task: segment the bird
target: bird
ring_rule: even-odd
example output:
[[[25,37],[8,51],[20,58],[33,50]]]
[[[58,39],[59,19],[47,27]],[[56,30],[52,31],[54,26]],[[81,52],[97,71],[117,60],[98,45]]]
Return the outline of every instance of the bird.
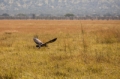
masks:
[[[55,42],[57,39],[58,38],[55,38],[44,43],[40,40],[39,41],[38,37],[34,37],[33,39],[36,44],[36,47],[40,48],[43,47],[47,47],[47,44]]]

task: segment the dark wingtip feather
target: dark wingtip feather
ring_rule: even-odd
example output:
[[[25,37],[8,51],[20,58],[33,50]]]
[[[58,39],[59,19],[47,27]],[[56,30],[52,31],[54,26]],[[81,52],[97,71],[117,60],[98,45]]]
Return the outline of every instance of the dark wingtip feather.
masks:
[[[57,38],[55,38],[52,40],[53,42],[57,40]]]

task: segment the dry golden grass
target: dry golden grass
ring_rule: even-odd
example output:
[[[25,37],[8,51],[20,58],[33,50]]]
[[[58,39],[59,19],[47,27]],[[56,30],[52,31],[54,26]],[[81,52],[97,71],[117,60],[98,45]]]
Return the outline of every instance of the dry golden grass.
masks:
[[[86,21],[72,20],[74,21],[68,20],[1,20],[0,23],[0,79],[118,79],[120,78],[119,73],[120,75],[120,21],[105,21],[107,20],[101,21],[92,21],[88,20]],[[36,35],[44,42],[55,37],[59,38],[58,39],[55,43],[50,44],[47,48],[43,47],[44,48],[39,49],[35,47],[35,43],[33,41],[33,37]]]

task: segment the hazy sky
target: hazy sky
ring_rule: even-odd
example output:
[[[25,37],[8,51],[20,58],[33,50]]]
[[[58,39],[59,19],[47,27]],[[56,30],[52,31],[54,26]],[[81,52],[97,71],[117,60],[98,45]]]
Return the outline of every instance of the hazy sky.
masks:
[[[46,14],[63,14],[67,13],[82,14],[94,14],[92,13],[103,14],[107,13],[114,14],[120,14],[120,0],[0,0],[0,13],[9,13],[13,14],[18,13],[30,13],[43,14],[41,13]]]

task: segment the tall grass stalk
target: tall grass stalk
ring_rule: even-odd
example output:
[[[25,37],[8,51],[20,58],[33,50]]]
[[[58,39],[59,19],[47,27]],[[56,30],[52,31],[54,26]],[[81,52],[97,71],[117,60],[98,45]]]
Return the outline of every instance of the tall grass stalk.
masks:
[[[83,60],[86,64],[87,62],[87,47],[86,43],[85,39],[86,41],[85,36],[85,31],[81,22],[81,30],[82,40],[83,52],[82,51]]]

